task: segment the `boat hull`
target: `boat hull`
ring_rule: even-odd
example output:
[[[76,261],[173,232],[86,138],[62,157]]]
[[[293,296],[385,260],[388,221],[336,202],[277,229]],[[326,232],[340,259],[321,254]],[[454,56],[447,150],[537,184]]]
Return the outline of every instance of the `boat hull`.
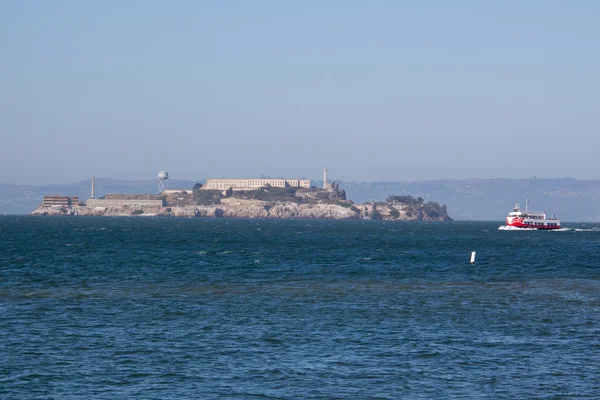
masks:
[[[525,218],[513,217],[506,217],[506,225],[512,227],[516,228],[529,229],[550,230],[561,229],[560,221],[554,219],[550,220],[529,220]]]

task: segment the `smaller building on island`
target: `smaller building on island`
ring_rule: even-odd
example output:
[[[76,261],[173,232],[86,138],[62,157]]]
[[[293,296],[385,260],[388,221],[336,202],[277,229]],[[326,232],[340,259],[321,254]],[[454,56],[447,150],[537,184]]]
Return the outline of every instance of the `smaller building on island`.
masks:
[[[191,193],[193,192],[193,189],[175,189],[167,188],[160,193],[164,195],[179,194],[179,195]]]
[[[164,204],[164,199],[157,195],[141,194],[106,194],[103,198],[95,199],[90,199],[86,202],[88,207],[162,207]]]
[[[79,206],[79,196],[62,196],[57,194],[52,196],[43,196],[43,200],[41,206],[45,208],[56,207],[70,207]]]
[[[87,207],[162,207],[164,203],[163,200],[127,200],[95,199],[91,199],[87,201]]]

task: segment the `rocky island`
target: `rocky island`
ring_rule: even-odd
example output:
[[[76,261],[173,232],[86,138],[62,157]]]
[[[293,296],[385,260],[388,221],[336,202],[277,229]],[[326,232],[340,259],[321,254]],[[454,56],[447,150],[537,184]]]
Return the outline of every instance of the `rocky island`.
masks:
[[[367,202],[363,204],[355,204],[346,198],[345,192],[336,185],[331,183],[327,188],[303,187],[275,187],[268,185],[252,190],[224,190],[207,188],[197,183],[192,190],[165,189],[160,195],[128,194],[108,194],[97,199],[91,198],[84,202],[67,196],[44,196],[44,202],[30,215],[126,216],[191,217],[259,218],[295,219],[350,219],[451,221],[445,205],[410,196],[391,196],[384,202]]]

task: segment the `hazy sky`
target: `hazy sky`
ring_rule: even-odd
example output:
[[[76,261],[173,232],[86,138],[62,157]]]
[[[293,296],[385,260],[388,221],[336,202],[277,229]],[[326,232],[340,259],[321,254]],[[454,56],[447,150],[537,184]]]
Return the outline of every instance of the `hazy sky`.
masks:
[[[320,178],[325,165],[331,177],[344,180],[387,181],[482,177],[565,177],[600,179],[600,1],[305,1],[182,1],[51,1],[3,0],[0,6],[0,183],[68,183],[95,176],[128,179],[153,179],[162,168],[174,178],[238,177],[273,176]]]

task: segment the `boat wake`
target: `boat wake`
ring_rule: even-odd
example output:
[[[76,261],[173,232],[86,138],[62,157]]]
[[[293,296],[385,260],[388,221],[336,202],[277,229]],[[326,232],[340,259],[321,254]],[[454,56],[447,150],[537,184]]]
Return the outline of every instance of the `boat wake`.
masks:
[[[563,232],[571,231],[580,232],[600,232],[600,228],[596,227],[592,228],[570,228],[548,229],[526,228],[522,228],[511,226],[503,225],[498,227],[498,230],[509,231],[535,231],[539,230],[542,231]]]
[[[513,231],[535,231],[539,229],[533,228],[523,228],[512,226],[503,225],[498,227],[498,230]]]

